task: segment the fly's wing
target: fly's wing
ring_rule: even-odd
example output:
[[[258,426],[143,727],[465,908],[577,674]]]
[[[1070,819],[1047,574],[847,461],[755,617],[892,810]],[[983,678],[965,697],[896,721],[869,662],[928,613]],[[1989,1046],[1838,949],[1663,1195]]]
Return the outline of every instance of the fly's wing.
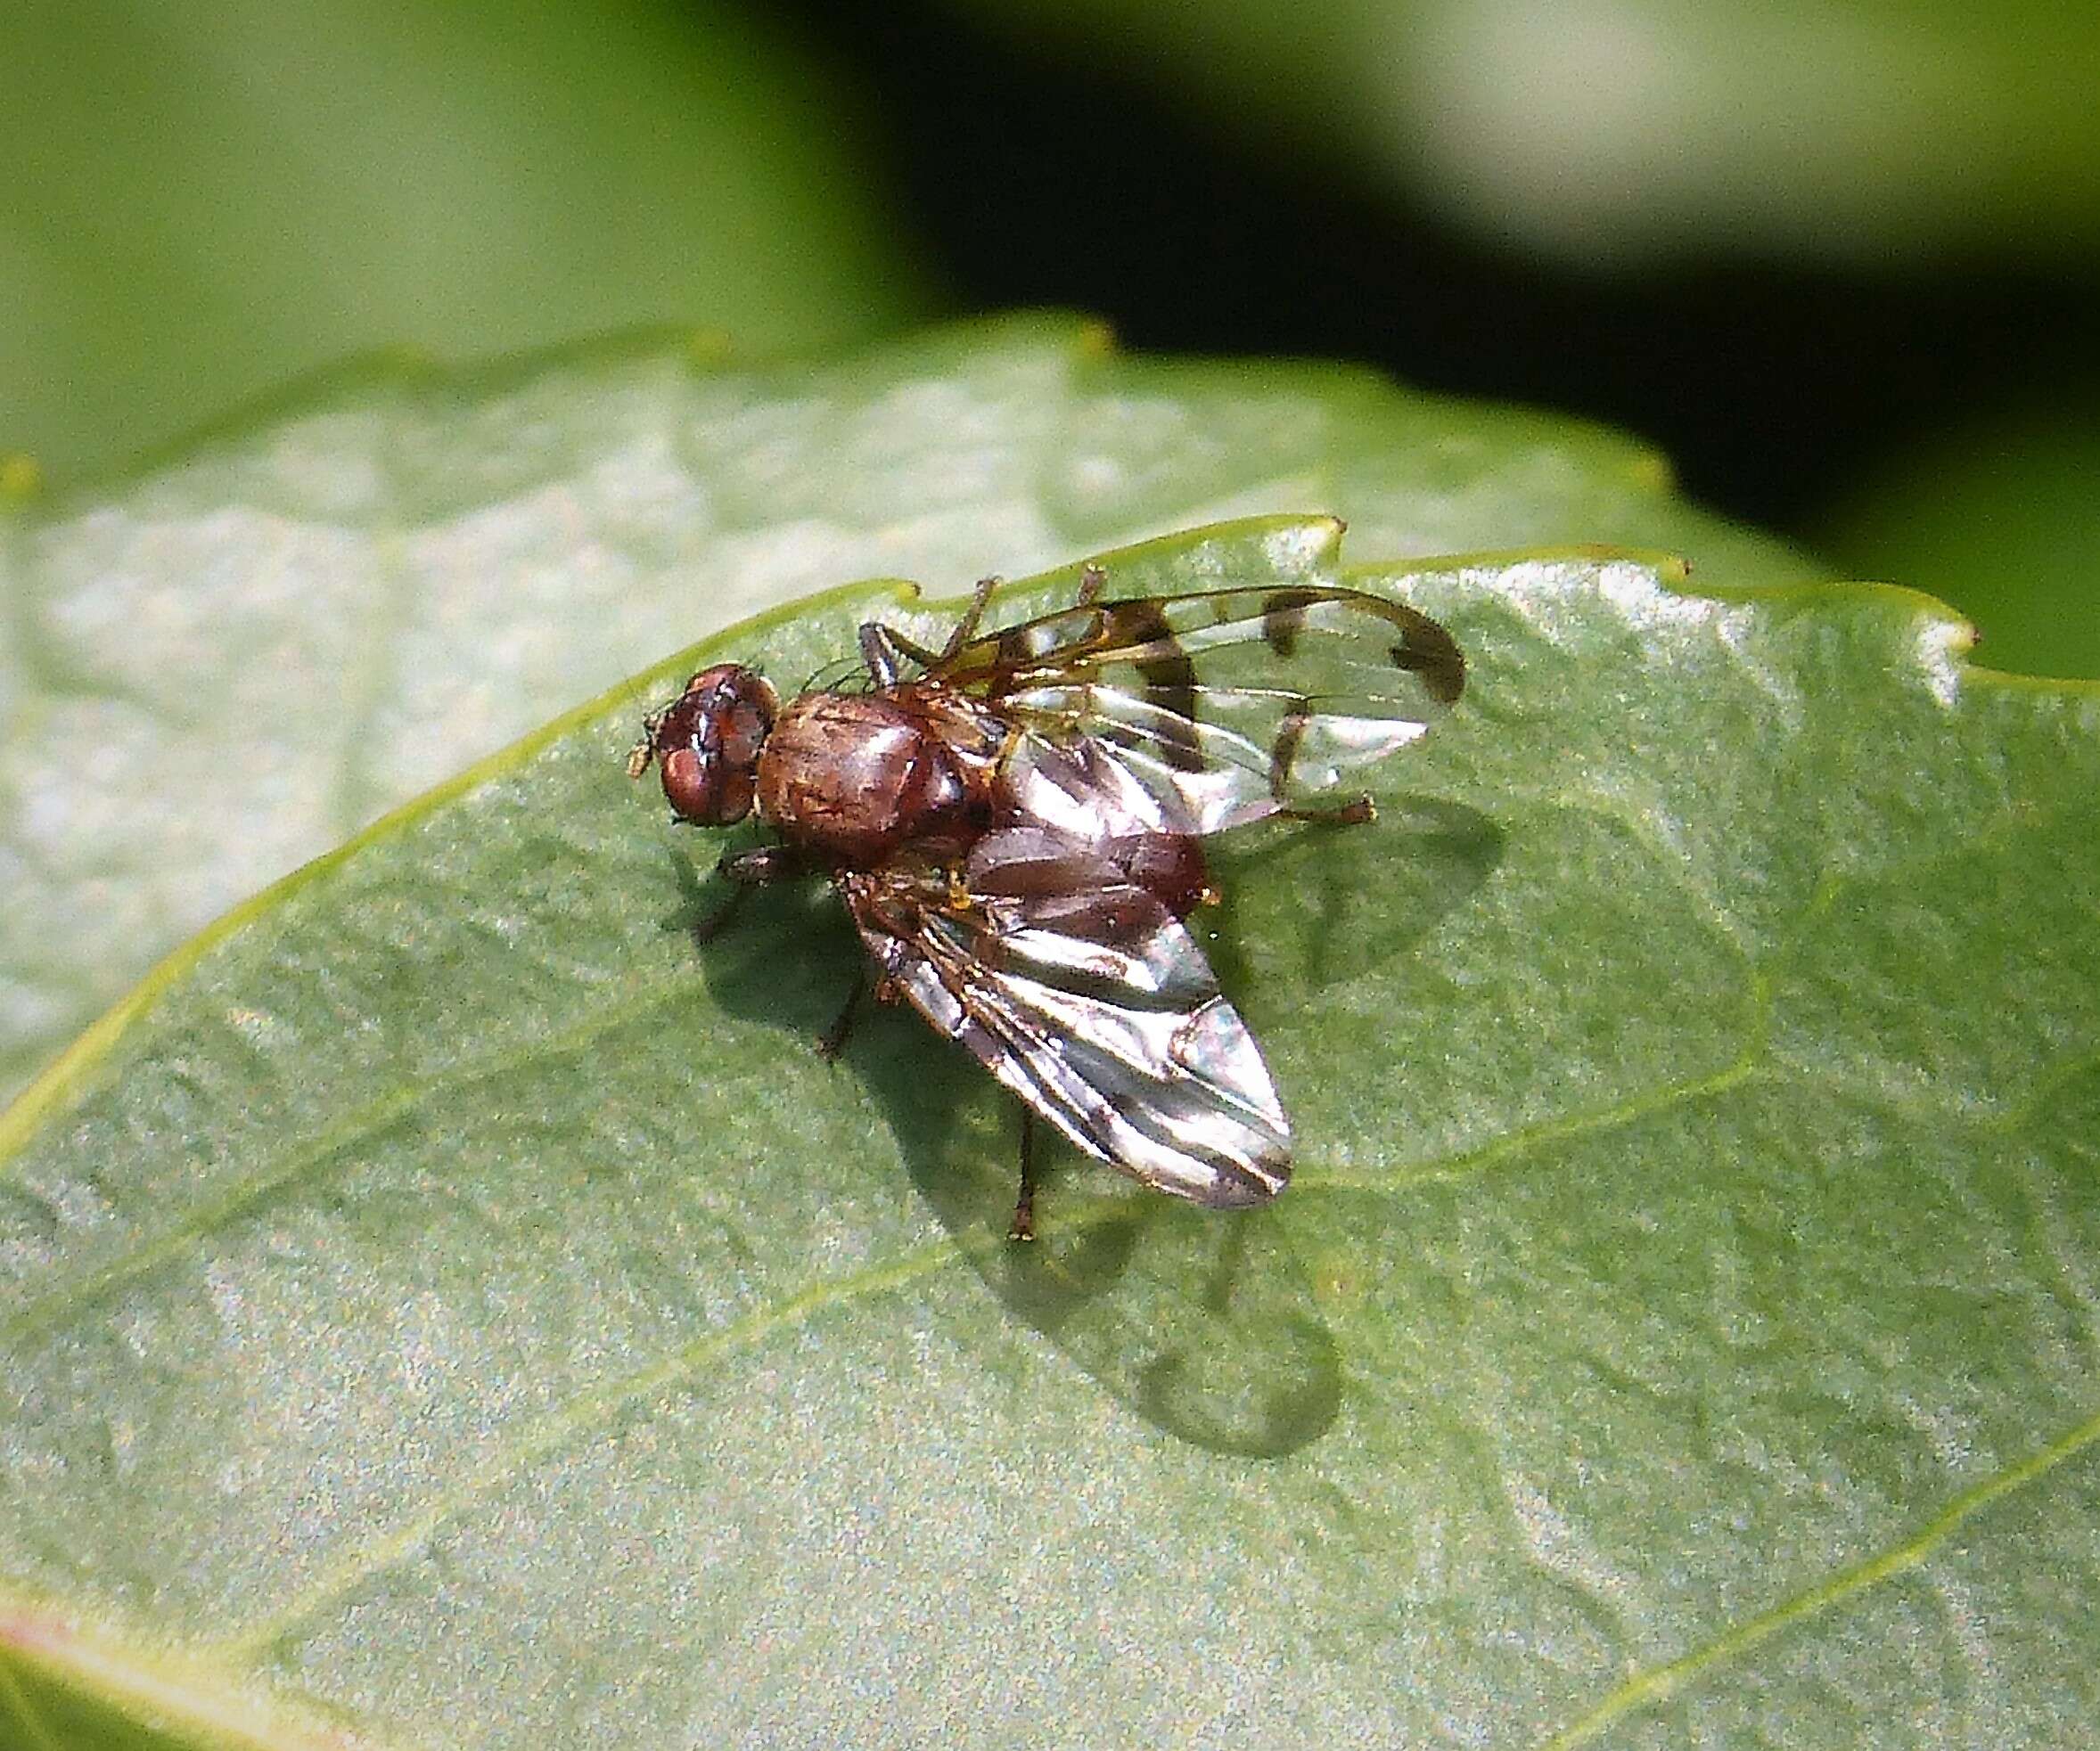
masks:
[[[1382,759],[1416,739],[1460,697],[1464,683],[1464,659],[1444,627],[1418,611],[1366,592],[1287,585],[1079,604],[970,642],[929,672],[931,678],[987,700],[1022,731],[1021,759],[1041,746],[1096,740],[1160,803],[1180,830],[1205,835],[1319,798],[1357,768]]]
[[[986,835],[970,855],[965,904],[956,904],[921,881],[883,871],[849,875],[843,885],[849,910],[878,965],[939,1032],[960,1042],[1010,1091],[1085,1151],[1161,1191],[1218,1208],[1259,1205],[1280,1192],[1289,1177],[1290,1131],[1265,1063],[1245,1024],[1223,996],[1193,937],[1158,897],[1125,880],[1098,847],[1029,822]]]

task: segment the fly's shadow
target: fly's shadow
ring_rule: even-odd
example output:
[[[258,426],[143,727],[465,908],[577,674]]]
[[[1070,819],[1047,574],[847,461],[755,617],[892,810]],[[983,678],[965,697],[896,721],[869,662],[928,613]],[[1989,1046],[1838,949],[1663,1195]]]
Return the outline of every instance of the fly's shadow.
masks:
[[[1300,1002],[1415,951],[1445,916],[1467,904],[1503,860],[1506,843],[1505,830],[1481,811],[1443,798],[1404,796],[1380,799],[1374,824],[1349,830],[1307,823],[1263,828],[1221,847],[1213,858],[1225,901],[1214,918],[1195,920],[1207,954],[1227,993],[1302,993]]]
[[[1205,1450],[1257,1459],[1279,1459],[1318,1439],[1334,1421],[1342,1402],[1340,1352],[1310,1293],[1309,1279],[1272,1211],[1211,1212],[1144,1190],[1070,1150],[1059,1150],[1040,1204],[1037,1241],[1024,1247],[1005,1240],[980,1220],[965,1228],[957,1221],[997,1191],[986,1164],[913,1158],[911,1170],[989,1288],[1114,1396],[1164,1431]]]
[[[1074,1150],[1038,1124],[1038,1240],[1022,1245],[1005,1239],[1021,1146],[1018,1107],[966,1054],[935,1036],[914,1012],[863,1003],[841,1062],[882,1102],[912,1178],[988,1288],[1010,1311],[1048,1338],[1104,1389],[1165,1432],[1209,1451],[1260,1459],[1282,1458],[1319,1438],[1340,1414],[1341,1355],[1276,1212],[1210,1212],[1144,1189]],[[1227,891],[1244,895],[1206,947],[1231,994],[1266,986],[1317,989],[1409,951],[1484,881],[1502,856],[1502,830],[1474,810],[1427,800],[1386,804],[1381,828],[1366,832],[1307,827],[1223,863]],[[710,990],[727,1010],[780,1025],[785,1050],[811,1051],[861,970],[865,953],[841,907],[819,881],[757,893],[726,930],[706,929],[728,893],[677,855],[682,904],[669,922],[700,936]]]

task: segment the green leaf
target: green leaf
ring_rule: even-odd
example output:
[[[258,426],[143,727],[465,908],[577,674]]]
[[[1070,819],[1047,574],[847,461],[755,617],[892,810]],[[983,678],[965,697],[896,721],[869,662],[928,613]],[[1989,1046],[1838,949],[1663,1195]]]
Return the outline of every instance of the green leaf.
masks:
[[[1378,779],[1380,822],[1351,832],[1259,829],[1224,857],[1213,953],[1268,1052],[1300,1136],[1300,1177],[1275,1207],[1241,1220],[1184,1207],[1060,1156],[1032,1252],[1003,1242],[1016,1121],[985,1078],[904,1012],[872,1013],[836,1068],[811,1049],[851,977],[855,946],[827,896],[767,891],[715,943],[694,943],[718,839],[676,829],[619,775],[636,698],[619,688],[381,822],[189,946],[6,1121],[0,1705],[35,1744],[30,1683],[221,1743],[595,1747],[677,1744],[2082,1744],[2097,1696],[2093,1675],[2100,1118],[2100,695],[1965,667],[1963,629],[1929,600],[1887,588],[1770,585],[1781,561],[1657,499],[1651,514],[1702,562],[1694,596],[1673,563],[1585,549],[1423,563],[1389,559],[1459,503],[1502,502],[1514,532],[1549,430],[1353,388],[1424,442],[1396,444],[1342,569],[1331,520],[1287,516],[1183,532],[1107,559],[1117,591],[1337,575],[1442,617],[1473,664],[1461,709]],[[1221,430],[1218,494],[1318,490],[1234,422],[1230,379],[1106,364],[1088,414],[1029,454],[1036,493],[1099,487]],[[760,658],[789,682],[845,651],[870,613],[927,636],[948,614],[872,585],[841,590],[711,639],[636,683],[645,700],[700,659]],[[1005,592],[1002,614],[1068,597],[1071,566]],[[1570,473],[1630,514],[1600,438]],[[1407,457],[1446,468],[1441,495],[1408,482]]]
[[[709,324],[753,349],[834,346],[873,334],[924,309],[927,291],[877,177],[851,152],[853,102],[793,42],[719,0],[603,0],[587,7],[480,0],[380,7],[349,0],[187,0],[180,7],[9,6],[0,17],[0,453],[24,451],[68,480],[125,462],[248,397],[359,348],[410,348],[464,359],[637,323]]]
[[[830,366],[738,369],[677,345],[597,347],[467,378],[367,368],[119,486],[0,515],[0,1096],[9,1093],[160,956],[220,912],[417,792],[677,645],[759,608],[855,577],[898,573],[954,588],[992,570],[1018,574],[1217,515],[1317,506],[1354,517],[1369,552],[1423,552],[1547,540],[1642,540],[1719,554],[1768,551],[1666,500],[1667,468],[1627,440],[1538,415],[1401,396],[1370,375],[1296,367],[1153,364],[1114,359],[1077,319],[1046,318],[952,329]]]

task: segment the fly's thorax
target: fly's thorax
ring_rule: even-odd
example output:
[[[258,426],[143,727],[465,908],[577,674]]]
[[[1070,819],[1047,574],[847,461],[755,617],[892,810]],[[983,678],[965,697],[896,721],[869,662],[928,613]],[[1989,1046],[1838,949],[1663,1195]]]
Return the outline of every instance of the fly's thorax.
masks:
[[[974,738],[957,742],[940,701],[902,690],[868,694],[808,693],[783,710],[760,755],[758,772],[758,811],[787,839],[841,868],[870,865],[914,841],[962,836],[985,812],[986,775],[980,769]]]

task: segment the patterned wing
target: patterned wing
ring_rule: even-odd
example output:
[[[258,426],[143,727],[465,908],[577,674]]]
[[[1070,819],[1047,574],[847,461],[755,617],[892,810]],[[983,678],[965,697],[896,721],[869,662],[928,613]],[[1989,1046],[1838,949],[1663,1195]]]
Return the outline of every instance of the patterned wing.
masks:
[[[841,883],[850,912],[879,967],[939,1032],[960,1042],[1008,1089],[1082,1150],[1157,1189],[1218,1208],[1267,1202],[1284,1188],[1290,1172],[1290,1131],[1265,1063],[1244,1022],[1224,998],[1194,938],[1166,904],[1131,876],[1165,836],[1087,841],[1029,822],[986,834],[971,853],[959,897],[938,871],[915,876],[893,870],[848,875]]]
[[[1181,830],[1210,834],[1319,798],[1355,769],[1382,758],[1416,739],[1460,697],[1464,683],[1464,659],[1444,627],[1416,610],[1366,592],[1295,585],[1083,603],[971,641],[931,669],[929,677],[986,699],[1022,728],[1024,741],[1069,745],[1081,737],[1098,740],[1161,803]]]

